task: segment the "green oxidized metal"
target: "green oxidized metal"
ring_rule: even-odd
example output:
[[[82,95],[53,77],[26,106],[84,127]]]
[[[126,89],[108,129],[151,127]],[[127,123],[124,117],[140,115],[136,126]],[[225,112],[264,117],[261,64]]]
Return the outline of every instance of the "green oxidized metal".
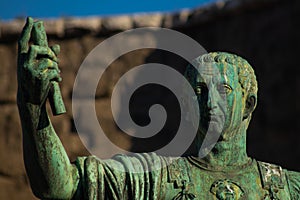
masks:
[[[112,158],[109,165],[105,162],[93,156],[77,158],[76,162],[71,164],[63,147],[53,128],[46,111],[45,104],[49,97],[55,105],[53,109],[59,110],[63,104],[59,94],[49,94],[50,89],[61,80],[59,73],[57,55],[59,51],[58,46],[48,47],[47,39],[43,31],[43,25],[28,18],[19,42],[18,69],[18,94],[17,98],[23,134],[24,161],[32,189],[35,195],[40,198],[51,199],[191,199],[219,199],[223,200],[246,199],[280,199],[285,200],[292,199],[296,200],[300,198],[300,173],[285,170],[278,166],[258,161],[247,156],[246,149],[246,131],[257,102],[257,84],[253,69],[244,58],[228,53],[218,52],[202,55],[195,60],[196,68],[188,66],[185,76],[194,88],[202,117],[199,123],[199,129],[195,142],[195,152],[188,156],[177,158],[160,156],[153,153],[136,154],[132,156],[118,155]],[[211,120],[214,113],[223,112],[218,104],[225,94],[227,105],[225,115],[225,121],[222,133],[217,143],[209,154],[202,158],[198,157],[198,152],[206,133],[209,120]],[[221,77],[217,79],[208,71],[201,74],[196,70],[212,64],[216,67]],[[147,170],[143,173],[136,173],[136,169],[152,169],[156,165],[155,170]],[[29,45],[30,35],[33,35],[34,45]],[[215,129],[220,128],[216,122]],[[219,88],[223,91],[220,95]],[[208,89],[207,85],[213,86]]]

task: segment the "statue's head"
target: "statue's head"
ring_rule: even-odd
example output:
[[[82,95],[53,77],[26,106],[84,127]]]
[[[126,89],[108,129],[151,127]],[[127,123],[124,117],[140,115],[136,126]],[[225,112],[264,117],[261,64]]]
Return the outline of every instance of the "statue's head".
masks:
[[[195,59],[193,65],[188,65],[185,75],[187,79],[195,91],[196,97],[194,96],[197,100],[199,107],[200,120],[199,123],[199,133],[205,135],[208,130],[221,133],[221,137],[224,139],[230,139],[231,136],[236,133],[247,129],[251,118],[251,115],[256,106],[257,98],[257,83],[254,71],[248,62],[244,59],[238,56],[229,53],[221,52],[213,52],[201,56]],[[191,111],[196,113],[198,111]]]

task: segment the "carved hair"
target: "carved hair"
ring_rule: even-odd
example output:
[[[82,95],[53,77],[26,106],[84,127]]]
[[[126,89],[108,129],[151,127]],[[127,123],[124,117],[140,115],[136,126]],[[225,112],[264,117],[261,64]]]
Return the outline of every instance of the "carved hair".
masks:
[[[197,67],[204,64],[211,63],[218,63],[222,64],[222,63],[226,64],[226,63],[230,64],[235,67],[236,71],[237,71],[238,75],[239,82],[243,90],[243,94],[248,96],[251,95],[255,96],[255,98],[257,98],[257,94],[258,88],[255,74],[253,69],[249,63],[246,60],[239,56],[232,54],[224,52],[210,52],[212,53],[205,54],[195,59],[194,63],[195,67]],[[195,73],[194,68],[189,65],[187,68],[185,75],[188,79],[190,81],[195,81],[194,78]]]

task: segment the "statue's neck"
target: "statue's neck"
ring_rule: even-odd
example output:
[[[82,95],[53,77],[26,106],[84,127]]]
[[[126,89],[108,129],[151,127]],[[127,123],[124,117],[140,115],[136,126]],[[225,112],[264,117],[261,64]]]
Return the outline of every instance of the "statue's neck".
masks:
[[[240,128],[233,132],[232,132],[231,136],[227,139],[222,140],[217,142],[211,151],[203,158],[198,159],[208,167],[216,169],[228,170],[241,167],[249,163],[250,159],[247,155],[246,148],[246,129],[244,128]]]

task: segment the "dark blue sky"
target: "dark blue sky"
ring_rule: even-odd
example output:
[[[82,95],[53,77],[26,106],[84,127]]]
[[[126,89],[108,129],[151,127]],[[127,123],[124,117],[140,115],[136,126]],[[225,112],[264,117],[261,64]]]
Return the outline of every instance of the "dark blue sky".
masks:
[[[212,2],[216,0],[113,0],[88,0],[84,1],[76,0],[71,1],[71,0],[66,1],[52,0],[45,1],[39,0],[30,0],[26,1],[22,0],[0,0],[0,20],[7,20],[19,17],[31,16],[37,18],[61,17],[76,16],[105,15],[124,14],[140,12],[170,11],[175,11],[179,10],[183,8],[192,8],[197,7],[206,3]]]

